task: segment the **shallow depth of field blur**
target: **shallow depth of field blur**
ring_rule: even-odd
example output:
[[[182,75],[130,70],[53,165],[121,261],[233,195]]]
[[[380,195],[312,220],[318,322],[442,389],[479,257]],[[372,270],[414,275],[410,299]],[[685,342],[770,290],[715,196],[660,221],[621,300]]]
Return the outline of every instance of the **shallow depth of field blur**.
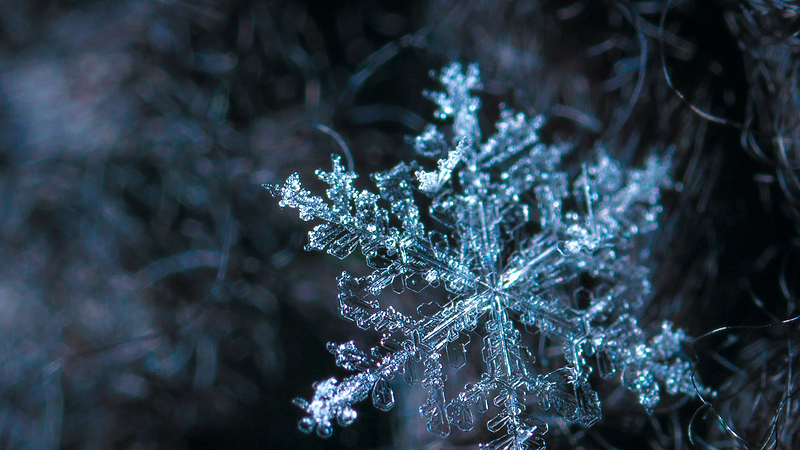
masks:
[[[290,399],[310,396],[312,382],[344,374],[324,345],[330,341],[375,345],[377,338],[338,317],[336,278],[342,271],[364,272],[363,261],[302,251],[310,225],[278,205],[261,184],[281,182],[295,171],[314,188],[313,170],[330,166],[330,155],[343,152],[334,138],[318,129],[319,123],[339,133],[352,153],[360,179],[415,157],[406,137],[418,134],[431,119],[434,106],[420,94],[437,86],[428,74],[453,60],[480,63],[484,82],[481,98],[490,110],[502,101],[521,111],[546,114],[545,142],[573,141],[578,159],[601,141],[625,162],[637,165],[652,148],[677,147],[675,178],[684,189],[666,195],[664,222],[652,244],[654,299],[643,320],[654,324],[667,317],[694,337],[728,326],[694,343],[698,375],[719,393],[710,406],[676,399],[650,416],[619,391],[601,390],[605,419],[589,430],[552,423],[547,448],[675,448],[732,445],[785,449],[800,445],[796,324],[780,324],[797,315],[800,131],[798,9],[776,1],[463,1],[61,0],[0,0],[0,448],[355,449],[475,448],[486,430],[439,440],[427,432],[417,412],[424,390],[398,386],[396,408],[383,414],[364,401],[355,424],[324,440],[297,431],[301,412]],[[431,289],[397,300],[408,307],[445,295]]]

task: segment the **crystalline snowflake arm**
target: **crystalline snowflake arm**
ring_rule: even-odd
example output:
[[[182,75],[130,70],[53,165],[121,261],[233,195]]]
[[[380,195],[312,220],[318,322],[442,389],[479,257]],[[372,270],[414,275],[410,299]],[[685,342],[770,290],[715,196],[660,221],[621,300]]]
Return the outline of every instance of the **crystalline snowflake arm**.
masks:
[[[301,218],[305,220],[321,219],[326,223],[316,226],[309,234],[308,250],[325,250],[329,253],[340,258],[346,258],[360,245],[369,265],[377,270],[360,281],[361,287],[368,287],[368,293],[375,295],[391,283],[394,278],[402,274],[436,277],[456,284],[471,281],[471,275],[458,265],[447,253],[447,249],[438,248],[430,242],[435,238],[435,233],[426,233],[411,192],[410,167],[402,163],[391,171],[373,176],[381,195],[377,195],[368,191],[357,191],[351,184],[357,175],[345,172],[338,157],[333,157],[333,172],[317,171],[317,177],[330,185],[327,195],[332,204],[328,204],[320,197],[312,195],[302,187],[297,174],[292,175],[283,186],[266,186],[272,194],[281,198],[280,205],[299,209]],[[389,226],[389,213],[377,204],[381,198],[390,202],[392,212],[402,221],[403,227],[399,229]]]
[[[544,116],[537,116],[529,121],[523,112],[515,113],[508,109],[502,108],[500,121],[496,124],[497,132],[486,141],[480,148],[478,159],[483,170],[501,163],[509,159],[538,142],[538,129],[544,124]],[[536,149],[538,154],[543,147]]]
[[[427,172],[421,169],[416,172],[417,179],[419,180],[419,187],[421,191],[431,194],[438,192],[451,177],[451,175],[457,164],[461,161],[464,156],[464,141],[461,141],[455,149],[449,151],[447,158],[438,161],[438,170],[435,172]]]
[[[649,158],[646,170],[623,170],[602,152],[598,152],[598,163],[584,168],[580,177],[574,182],[573,197],[585,206],[584,213],[569,212],[561,219],[559,198],[565,195],[562,189],[557,197],[551,189],[540,189],[540,204],[544,199],[550,210],[543,213],[542,228],[558,236],[558,252],[552,252],[552,245],[543,250],[542,240],[534,241],[510,261],[505,275],[507,289],[514,290],[513,282],[529,290],[544,292],[580,273],[592,273],[611,286],[608,294],[594,298],[586,311],[576,311],[554,295],[537,295],[512,307],[520,312],[522,323],[534,325],[545,333],[564,341],[564,349],[573,377],[584,378],[591,369],[586,366],[582,348],[585,342],[597,349],[601,375],[608,378],[619,368],[623,373],[623,384],[639,395],[640,401],[649,412],[659,399],[656,379],[665,382],[670,393],[694,394],[688,362],[674,357],[680,350],[679,339],[667,329],[647,345],[644,334],[630,314],[650,291],[645,269],[632,264],[628,257],[617,257],[625,251],[630,237],[653,230],[660,207],[657,203],[660,188],[671,186],[667,174],[669,161]],[[607,330],[591,322],[600,315],[620,315],[620,319]],[[589,388],[587,383],[575,388],[576,395]],[[550,259],[539,264],[544,256]],[[668,348],[664,342],[673,342]]]
[[[425,283],[444,281],[454,291],[465,289],[475,281],[448,248],[434,243],[435,233],[426,234],[410,190],[408,175],[410,168],[402,164],[387,173],[373,175],[382,198],[390,203],[393,212],[403,223],[402,231],[388,226],[388,214],[377,205],[378,196],[367,192],[356,192],[351,185],[354,175],[345,173],[338,159],[334,158],[334,170],[329,173],[318,171],[319,178],[329,184],[328,196],[333,204],[329,205],[322,198],[313,196],[301,187],[297,175],[291,176],[283,186],[269,186],[273,194],[281,197],[281,205],[300,209],[301,217],[307,220],[318,218],[326,222],[310,231],[307,249],[325,250],[340,258],[346,257],[360,244],[369,264],[377,270],[365,277],[355,278],[345,272],[339,279],[341,314],[362,327],[388,333],[399,332],[412,337],[401,343],[387,338],[384,347],[390,351],[375,367],[361,364],[368,359],[358,357],[359,365],[351,361],[356,353],[350,346],[337,348],[337,362],[346,368],[364,371],[339,382],[334,378],[317,384],[312,402],[297,400],[298,404],[310,415],[301,422],[301,430],[309,432],[316,428],[321,437],[329,434],[331,421],[335,419],[347,425],[356,414],[351,405],[364,399],[371,388],[375,405],[384,409],[390,409],[394,402],[383,401],[393,396],[386,380],[403,368],[407,381],[414,381],[412,355],[419,358],[420,348],[424,348],[429,361],[437,358],[435,351],[444,346],[450,334],[457,334],[476,320],[470,312],[479,309],[474,302],[468,309],[462,302],[450,304],[445,313],[450,315],[447,320],[432,319],[417,322],[391,308],[381,309],[373,296],[396,280],[413,290]],[[428,367],[426,381],[430,386],[442,385]],[[450,427],[448,422],[440,417],[431,420],[433,430],[437,426]],[[431,402],[437,403],[436,389],[432,388]],[[443,403],[443,389],[440,396]]]
[[[320,438],[332,435],[332,421],[336,420],[342,426],[350,425],[358,416],[352,405],[363,400],[371,393],[374,406],[385,411],[391,409],[395,402],[393,393],[387,381],[409,357],[408,353],[403,351],[391,353],[380,359],[370,357],[356,349],[352,341],[338,346],[329,343],[329,350],[336,355],[338,365],[351,370],[363,370],[363,372],[346,378],[340,383],[335,377],[315,384],[315,393],[311,402],[298,398],[293,401],[308,414],[299,424],[301,431],[309,433],[315,429]]]
[[[661,333],[647,341],[642,330],[638,327],[635,319],[627,315],[622,315],[612,326],[594,335],[592,341],[598,353],[599,372],[602,377],[607,379],[622,371],[623,385],[638,395],[640,403],[650,412],[660,398],[657,380],[663,381],[668,393],[672,395],[679,393],[696,395],[695,385],[692,381],[692,369],[690,364],[679,356],[681,344],[686,340],[685,333],[680,329],[672,331],[673,325],[669,321],[662,322]],[[701,393],[708,394],[709,390],[701,387]]]
[[[438,119],[443,120],[453,117],[454,143],[463,141],[466,147],[472,148],[480,142],[481,136],[476,112],[480,109],[480,100],[470,94],[470,91],[481,88],[480,75],[477,64],[469,64],[466,73],[462,73],[462,66],[458,63],[454,63],[442,70],[438,80],[446,87],[446,92],[426,92],[422,94],[435,102],[440,108],[433,113]]]

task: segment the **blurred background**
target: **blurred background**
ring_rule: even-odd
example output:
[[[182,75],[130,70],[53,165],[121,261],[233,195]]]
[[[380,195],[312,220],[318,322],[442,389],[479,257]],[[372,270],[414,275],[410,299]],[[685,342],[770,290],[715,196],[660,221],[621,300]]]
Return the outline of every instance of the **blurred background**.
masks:
[[[638,166],[648,154],[674,148],[681,191],[665,194],[663,226],[640,246],[652,257],[653,296],[641,312],[641,324],[657,327],[666,317],[698,338],[690,347],[700,378],[720,393],[708,402],[667,397],[651,417],[617,386],[599,387],[605,419],[588,430],[549,418],[548,448],[796,448],[800,446],[797,392],[797,325],[786,321],[797,314],[800,133],[798,7],[777,0],[711,1],[457,1],[60,0],[0,0],[0,449],[251,449],[431,449],[474,448],[488,439],[484,426],[440,440],[426,432],[416,409],[424,400],[421,388],[397,385],[398,405],[389,413],[378,412],[367,402],[359,406],[359,420],[325,440],[297,431],[301,412],[290,399],[310,396],[312,382],[344,374],[324,347],[330,341],[374,345],[378,338],[337,317],[336,276],[367,270],[357,254],[347,260],[303,251],[309,226],[292,210],[282,211],[261,184],[281,182],[295,171],[314,189],[313,170],[329,167],[331,154],[342,154],[335,138],[318,130],[318,123],[335,130],[348,145],[361,178],[416,157],[406,138],[420,133],[435,109],[421,91],[439,88],[429,74],[452,61],[479,62],[484,83],[482,117],[489,132],[502,102],[529,115],[546,114],[543,142],[571,142],[573,171],[598,143],[627,165]],[[431,288],[417,296],[399,297],[400,308],[446,297]]]

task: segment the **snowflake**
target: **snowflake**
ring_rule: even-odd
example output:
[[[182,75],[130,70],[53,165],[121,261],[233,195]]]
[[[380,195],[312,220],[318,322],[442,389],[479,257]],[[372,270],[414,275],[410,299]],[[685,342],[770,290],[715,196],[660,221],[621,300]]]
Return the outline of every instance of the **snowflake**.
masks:
[[[381,345],[365,353],[351,342],[327,345],[340,367],[357,373],[340,381],[333,377],[315,384],[312,400],[294,400],[308,415],[298,424],[302,431],[330,437],[333,420],[346,427],[358,416],[352,405],[370,396],[376,408],[388,411],[396,402],[388,380],[400,373],[409,384],[418,381],[418,365],[424,366],[421,384],[427,391],[427,401],[418,409],[430,432],[445,438],[453,426],[466,432],[474,427],[474,412],[487,413],[494,402],[487,429],[505,434],[483,447],[493,449],[544,449],[548,424],[528,412],[530,398],[536,398],[541,409],[554,411],[571,423],[590,426],[601,418],[600,401],[588,380],[595,364],[602,379],[620,375],[623,386],[635,393],[648,413],[658,402],[661,383],[669,394],[697,395],[690,365],[680,350],[686,334],[665,321],[659,333],[648,339],[633,314],[642,307],[650,291],[648,272],[633,240],[658,228],[660,191],[670,187],[670,157],[649,156],[643,169],[624,168],[598,147],[592,158],[573,175],[558,169],[571,146],[540,144],[537,132],[545,120],[502,107],[495,133],[483,142],[478,119],[481,101],[470,92],[480,87],[478,66],[470,64],[465,74],[457,62],[444,69],[438,78],[447,91],[423,94],[437,104],[436,118],[453,121],[449,139],[433,124],[412,141],[417,153],[439,159],[435,171],[425,171],[419,163],[401,163],[386,172],[371,175],[379,194],[353,187],[355,174],[345,169],[334,155],[332,172],[316,171],[318,178],[329,185],[327,201],[304,190],[296,173],[281,186],[266,186],[286,206],[299,209],[301,219],[323,221],[310,232],[307,250],[322,250],[343,259],[360,247],[373,273],[359,278],[344,272],[339,279],[339,312],[345,318],[382,334]],[[417,318],[379,304],[377,296],[390,285],[395,292],[443,286],[450,294],[444,307],[420,306]],[[443,356],[455,370],[467,364],[466,338],[477,333],[483,336],[483,371],[479,380],[466,384],[454,398],[446,399]],[[536,373],[530,351],[522,345],[520,329],[535,331],[561,345],[564,366],[548,373]],[[429,216],[443,223],[447,233],[427,229],[414,196],[430,198]]]

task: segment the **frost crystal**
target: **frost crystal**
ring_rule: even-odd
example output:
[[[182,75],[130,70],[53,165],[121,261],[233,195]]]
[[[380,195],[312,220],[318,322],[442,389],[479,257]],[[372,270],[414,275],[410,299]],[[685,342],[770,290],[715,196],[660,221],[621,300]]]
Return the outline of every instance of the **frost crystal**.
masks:
[[[430,432],[445,437],[453,426],[464,431],[474,428],[474,411],[485,413],[494,405],[487,429],[505,434],[483,447],[494,449],[543,449],[548,425],[528,412],[532,398],[545,410],[551,409],[568,421],[589,427],[601,418],[601,404],[588,379],[595,365],[601,378],[607,379],[619,374],[624,387],[634,392],[648,413],[658,403],[660,383],[668,393],[695,395],[690,366],[680,351],[686,334],[665,321],[659,334],[648,337],[633,315],[650,293],[647,270],[634,248],[633,239],[658,227],[660,190],[671,187],[669,157],[650,156],[643,169],[627,169],[600,150],[572,176],[559,167],[570,146],[541,144],[536,133],[543,123],[541,115],[532,119],[503,107],[494,135],[482,142],[477,113],[481,102],[469,92],[480,86],[478,66],[470,65],[465,73],[457,62],[444,69],[439,78],[447,91],[424,94],[438,104],[437,119],[453,119],[451,139],[431,124],[412,142],[420,155],[440,157],[435,171],[424,171],[418,163],[401,163],[387,172],[371,175],[380,194],[354,189],[355,174],[347,171],[334,156],[332,172],[317,171],[317,176],[328,185],[327,201],[303,189],[296,173],[281,186],[267,186],[283,206],[298,208],[302,219],[323,221],[310,232],[307,250],[322,250],[343,259],[360,247],[373,273],[359,278],[344,272],[339,279],[339,312],[363,329],[372,329],[384,335],[380,346],[364,353],[351,342],[328,345],[339,366],[357,373],[342,380],[331,378],[316,384],[313,399],[294,401],[308,414],[300,423],[300,430],[330,436],[334,420],[344,427],[356,420],[354,404],[370,396],[376,408],[388,411],[396,402],[389,380],[397,373],[411,384],[418,380],[418,366],[423,366],[421,386],[428,390],[427,401],[418,409]],[[376,296],[385,289],[417,291],[442,285],[450,294],[448,303],[438,309],[434,303],[420,306],[416,318],[389,307],[382,308]],[[466,342],[476,333],[483,336],[482,356],[485,367],[479,380],[466,384],[456,396],[446,399],[444,361],[455,370],[467,364]],[[536,373],[532,355],[522,343],[520,329],[531,330],[561,346],[564,366],[549,373]],[[430,216],[444,223],[447,234],[425,228],[414,195],[431,197]]]

